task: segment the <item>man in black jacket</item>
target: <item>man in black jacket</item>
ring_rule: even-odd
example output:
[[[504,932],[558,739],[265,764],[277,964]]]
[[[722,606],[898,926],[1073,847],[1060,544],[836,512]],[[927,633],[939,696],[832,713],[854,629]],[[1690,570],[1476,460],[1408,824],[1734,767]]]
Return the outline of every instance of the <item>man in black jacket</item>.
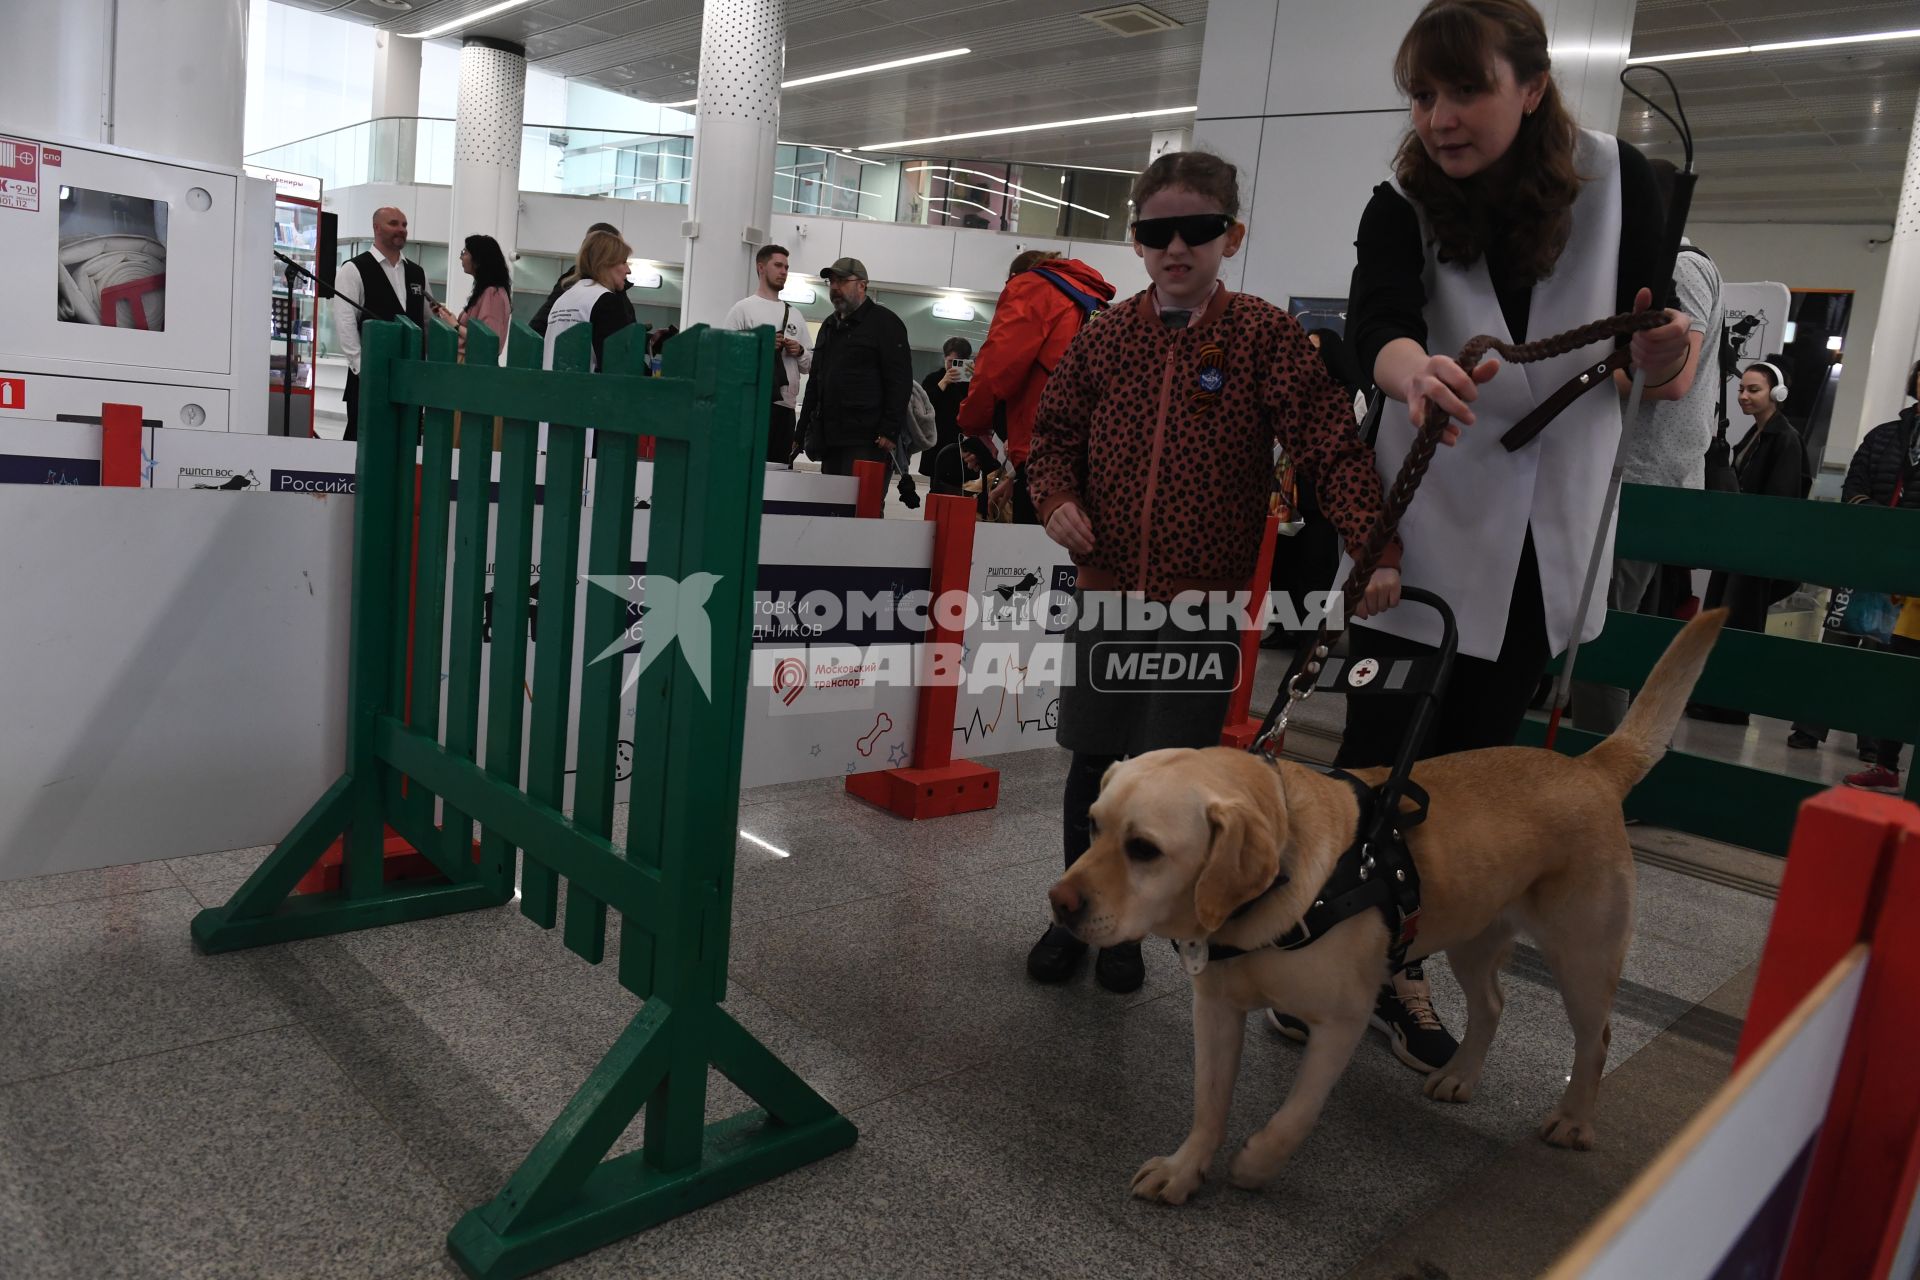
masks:
[[[826,475],[851,475],[856,461],[887,462],[905,425],[912,372],[908,335],[900,317],[868,297],[868,272],[860,260],[844,257],[819,274],[828,281],[835,314],[821,326],[797,430],[808,455],[819,461]]]
[[[1919,403],[1904,408],[1896,419],[1873,428],[1864,436],[1852,459],[1841,491],[1844,503],[1920,508],[1920,430],[1916,430],[1920,409]],[[1920,362],[1909,372],[1908,395],[1920,402]]]

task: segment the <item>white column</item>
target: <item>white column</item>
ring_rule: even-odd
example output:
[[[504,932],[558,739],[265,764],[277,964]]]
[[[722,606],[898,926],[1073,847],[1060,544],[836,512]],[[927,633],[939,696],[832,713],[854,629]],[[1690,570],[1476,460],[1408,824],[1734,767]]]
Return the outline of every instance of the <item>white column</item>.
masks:
[[[448,270],[445,304],[458,312],[472,285],[458,263],[461,247],[467,235],[484,234],[496,238],[510,264],[516,255],[519,202],[519,171],[526,70],[524,48],[484,36],[465,39],[461,53],[450,224],[447,232]]]
[[[1856,375],[1865,379],[1864,409],[1847,452],[1873,427],[1896,417],[1910,388],[1902,383],[1920,355],[1920,109],[1917,109],[1909,146],[1900,201],[1888,253],[1883,290],[1868,362]],[[1830,445],[1829,456],[1836,456],[1836,450]]]
[[[19,19],[5,23],[5,67],[0,73],[0,119],[10,131],[110,144],[185,162],[239,167],[243,145],[247,0],[61,0],[57,3],[10,6]]]
[[[375,127],[372,171],[376,180],[410,184],[414,179],[423,41],[404,38],[390,31],[375,31],[375,56],[371,110],[372,118],[396,122]]]
[[[1195,144],[1220,153],[1240,167],[1243,211],[1251,230],[1241,253],[1222,273],[1229,286],[1258,294],[1283,307],[1290,296],[1343,298],[1348,294],[1358,222],[1374,186],[1390,177],[1392,158],[1409,125],[1407,106],[1391,79],[1394,55],[1425,0],[1371,0],[1364,4],[1305,5],[1289,0],[1246,0],[1209,7],[1199,82]],[[1622,92],[1617,80],[1630,40],[1633,0],[1560,0],[1546,17],[1557,82],[1570,111],[1587,127],[1615,131]]]
[[[767,240],[773,200],[773,173],[784,60],[785,0],[707,0],[704,12],[687,239],[681,328],[696,323],[719,323],[729,308],[752,288],[754,251]],[[798,270],[816,270],[820,264],[806,263]]]

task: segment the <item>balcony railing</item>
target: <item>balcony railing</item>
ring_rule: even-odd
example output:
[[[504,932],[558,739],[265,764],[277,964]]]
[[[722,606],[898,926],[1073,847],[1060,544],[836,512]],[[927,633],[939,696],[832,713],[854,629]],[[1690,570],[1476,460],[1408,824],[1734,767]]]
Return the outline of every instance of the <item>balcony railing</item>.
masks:
[[[1124,240],[1130,174],[1108,170],[845,151],[783,142],[776,148],[773,212],[907,224],[965,227],[1092,240]],[[685,204],[690,196],[693,138],[686,134],[654,134],[527,124],[522,131],[520,190]],[[329,188],[374,183],[452,184],[455,122],[444,118],[379,118],[249,154],[248,163],[316,176]]]

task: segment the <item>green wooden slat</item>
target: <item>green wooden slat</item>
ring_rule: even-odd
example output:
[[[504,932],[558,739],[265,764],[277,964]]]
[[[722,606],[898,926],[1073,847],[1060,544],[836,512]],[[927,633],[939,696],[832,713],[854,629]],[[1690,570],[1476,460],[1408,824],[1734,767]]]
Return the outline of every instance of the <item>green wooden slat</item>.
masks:
[[[687,412],[692,390],[678,379],[626,376],[587,372],[591,365],[579,364],[568,378],[519,368],[454,368],[415,365],[396,375],[394,394],[408,403],[507,417],[522,417],[575,427],[631,434],[654,434],[682,440],[690,439]]]
[[[566,738],[570,719],[571,671],[575,649],[575,603],[582,496],[584,440],[579,428],[554,424],[548,431],[541,538],[541,602],[538,640],[535,649],[527,793],[558,811],[564,804]],[[531,848],[522,870],[522,913],[543,927],[552,928],[557,917],[557,883],[551,868],[540,866]],[[561,371],[589,369],[591,356],[589,325],[574,325],[555,344],[554,368]]]
[[[1822,784],[1671,750],[1629,796],[1624,807],[1627,816],[1649,823],[1780,856],[1786,855],[1801,803],[1828,789]],[[1561,726],[1554,748],[1568,755],[1580,755],[1601,740],[1600,735]],[[1545,724],[1529,718],[1516,739],[1521,745],[1544,745]]]
[[[1920,659],[1878,651],[1867,651],[1727,628],[1721,633],[1693,695],[1696,701],[1794,722],[1818,723],[1877,737],[1911,740],[1920,735]],[[1609,611],[1602,635],[1581,647],[1577,661],[1579,679],[1629,689],[1639,689],[1683,623],[1671,619]]]
[[[601,660],[597,656],[623,635],[628,627],[626,598],[590,585],[583,627],[583,670],[576,762],[574,822],[600,835],[610,834],[615,796],[616,749],[621,721],[621,692],[625,658],[617,652]],[[586,569],[589,577],[605,575],[624,580],[630,575],[637,448],[635,437],[603,433],[596,438],[596,485]],[[604,954],[606,919],[604,902],[572,885],[567,895],[564,945],[591,963],[600,963]],[[643,376],[646,368],[646,328],[633,325],[606,341],[601,368],[605,374]]]
[[[193,923],[194,938],[202,950],[210,954],[401,923],[498,906],[498,899],[486,885],[441,883],[386,886],[378,898],[348,898],[343,892],[301,895],[287,899],[272,916],[217,920],[224,907],[202,912]],[[207,920],[204,938],[202,920]]]
[[[635,917],[643,927],[656,928],[663,914],[660,874],[618,856],[607,838],[582,830],[551,806],[496,779],[471,762],[455,758],[440,745],[388,716],[379,722],[380,754],[452,801],[484,825],[497,828],[504,837],[523,848],[536,849],[542,859],[589,892]]]
[[[1615,552],[1621,558],[1717,569],[1828,586],[1846,586],[1920,596],[1920,511],[1631,484],[1623,486]]]
[[[483,651],[482,638],[490,511],[493,419],[467,414],[463,419],[458,455],[460,495],[455,516],[452,553],[454,568],[448,611],[450,619],[445,741],[449,752],[468,760],[478,760],[479,709]],[[450,805],[443,806],[442,837],[449,859],[480,872],[473,860],[473,830],[469,816]],[[485,369],[497,364],[500,341],[482,323],[469,321],[465,357],[468,364]]]
[[[419,641],[417,630],[409,637],[417,585],[417,542],[421,527],[422,470],[419,459],[425,448],[422,413],[409,404],[401,408],[395,450],[396,500],[391,511],[392,533],[386,552],[394,559],[390,589],[397,631],[391,657],[392,669],[389,704],[395,715],[410,716],[415,654]],[[378,774],[388,826],[413,833],[406,838],[417,845],[417,833],[432,831],[435,825],[434,798],[389,769]],[[402,363],[410,367],[422,361],[426,342],[420,331],[407,322]],[[388,361],[389,386],[396,363]]]
[[[342,775],[317,801],[218,912],[218,920],[265,916],[286,898],[337,837],[344,833],[353,810],[355,782],[351,775]]]
[[[415,590],[410,723],[437,739],[441,730],[443,636],[445,632],[445,617],[449,534],[452,413],[431,407],[425,411],[421,453],[417,586]],[[427,338],[427,360],[453,366],[457,352],[457,333],[437,318],[430,322]]]
[[[507,419],[502,425],[500,496],[496,514],[493,631],[488,670],[487,770],[498,779],[517,786],[522,776],[529,588],[532,551],[537,451],[537,423],[522,419]],[[494,831],[485,830],[482,839],[482,866],[495,884],[510,890],[515,874],[515,848]],[[509,341],[507,361],[516,368],[539,368],[544,354],[542,336],[516,320]]]
[[[348,774],[369,784],[356,789],[354,810],[343,847],[342,886],[351,897],[372,897],[384,889],[384,813],[397,807],[398,778],[380,767],[373,753],[372,728],[374,717],[399,708],[404,690],[407,547],[411,529],[413,449],[417,433],[414,414],[394,402],[390,381],[395,365],[417,361],[420,331],[404,319],[363,327],[356,490],[353,580],[350,609]]]

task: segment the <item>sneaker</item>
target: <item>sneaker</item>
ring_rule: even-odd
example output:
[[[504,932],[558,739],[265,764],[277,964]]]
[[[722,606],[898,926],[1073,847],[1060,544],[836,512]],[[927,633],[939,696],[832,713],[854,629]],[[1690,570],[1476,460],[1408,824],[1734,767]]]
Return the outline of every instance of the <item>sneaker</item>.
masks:
[[[1391,980],[1380,988],[1370,1025],[1386,1034],[1393,1052],[1408,1067],[1423,1073],[1430,1073],[1449,1062],[1458,1048],[1457,1043],[1440,1022],[1425,989],[1423,970],[1416,964],[1405,971],[1409,984],[1419,984],[1417,991],[1400,996]]]
[[[1030,977],[1039,982],[1053,984],[1064,982],[1072,976],[1089,947],[1063,928],[1051,926],[1043,937],[1030,951],[1027,960],[1027,970]]]
[[[1814,736],[1799,730],[1792,731],[1787,740],[1787,747],[1800,750],[1814,749],[1820,746],[1820,742]]]
[[[1137,991],[1144,983],[1144,966],[1140,942],[1101,948],[1096,960],[1095,969],[1096,979],[1103,988],[1116,993],[1125,994]]]
[[[1854,788],[1898,795],[1901,791],[1901,780],[1898,772],[1880,765],[1876,765],[1871,768],[1854,773],[1844,779],[1846,785]]]
[[[1297,1043],[1306,1043],[1309,1036],[1309,1029],[1305,1023],[1298,1019],[1274,1009],[1268,1009],[1265,1014],[1265,1020],[1270,1030]]]

